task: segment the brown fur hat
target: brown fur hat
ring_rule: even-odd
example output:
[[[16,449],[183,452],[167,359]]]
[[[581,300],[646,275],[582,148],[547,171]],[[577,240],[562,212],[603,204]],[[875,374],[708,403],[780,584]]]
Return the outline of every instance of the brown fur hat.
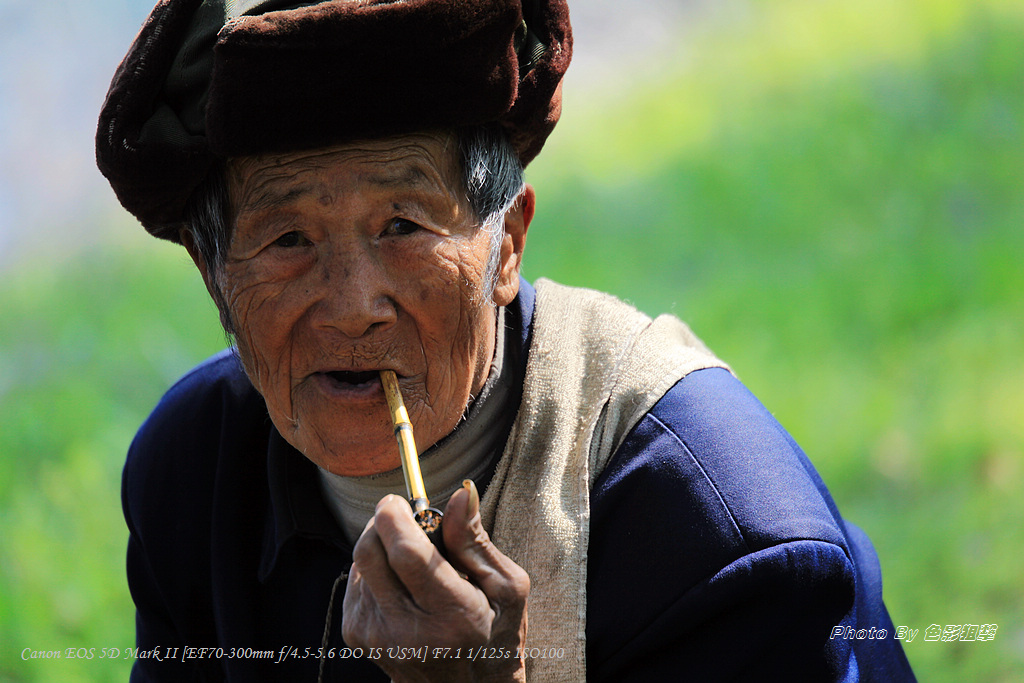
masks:
[[[99,118],[96,142],[98,165],[122,203],[155,236],[177,241],[186,203],[218,158],[313,148],[416,131],[497,122],[506,130],[524,165],[535,157],[560,116],[561,80],[571,58],[572,41],[566,0],[334,0],[302,4],[291,0],[161,0],[149,17],[114,76]]]

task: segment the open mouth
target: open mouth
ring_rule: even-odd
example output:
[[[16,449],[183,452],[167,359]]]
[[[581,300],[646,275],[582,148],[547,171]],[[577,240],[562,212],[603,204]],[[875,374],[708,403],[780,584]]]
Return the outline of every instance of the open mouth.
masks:
[[[336,384],[353,388],[364,387],[374,383],[379,383],[379,371],[332,371],[323,373]]]

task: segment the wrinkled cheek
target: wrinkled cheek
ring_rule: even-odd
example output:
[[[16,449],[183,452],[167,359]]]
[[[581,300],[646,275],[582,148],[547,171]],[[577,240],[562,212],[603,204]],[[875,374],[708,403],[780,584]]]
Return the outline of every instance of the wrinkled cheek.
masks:
[[[486,356],[488,345],[484,335],[493,331],[484,317],[495,314],[483,296],[475,270],[458,268],[442,283],[435,279],[436,286],[424,286],[424,298],[430,302],[430,308],[434,311],[433,324],[422,338],[425,354],[430,364],[428,375],[426,409],[443,422],[457,420],[464,410],[473,392],[485,377],[491,359]]]
[[[256,286],[225,291],[225,297],[235,326],[238,349],[246,371],[254,385],[267,400],[279,403],[282,398],[277,384],[288,379],[289,373],[281,364],[286,357],[288,331],[290,326],[280,305],[282,292],[277,287]]]
[[[461,289],[461,275],[459,261],[459,250],[452,244],[439,244],[429,251],[417,252],[413,257],[399,260],[396,265],[395,272],[401,279],[404,287],[410,292],[415,291],[420,304],[435,304],[439,297],[452,297],[456,289]]]
[[[485,322],[484,315],[494,315],[492,302],[485,297],[486,284],[484,280],[486,264],[486,255],[475,249],[471,255],[463,254],[458,262],[460,280],[464,286],[460,287],[458,326],[460,334],[457,339],[464,340],[465,344],[461,349],[462,352],[472,355],[480,351],[482,346],[486,346],[482,336],[484,329],[489,329]]]
[[[250,379],[259,392],[265,396],[270,385],[270,369],[260,352],[261,342],[251,334],[251,328],[242,323],[236,327],[236,344],[244,367]]]

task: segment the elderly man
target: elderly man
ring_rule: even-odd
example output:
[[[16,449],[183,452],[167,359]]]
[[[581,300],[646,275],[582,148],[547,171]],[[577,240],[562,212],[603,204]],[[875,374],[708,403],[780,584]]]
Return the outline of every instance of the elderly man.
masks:
[[[518,277],[536,197],[522,173],[558,120],[561,79],[572,53],[567,9],[561,0],[336,0],[314,3],[262,0],[165,0],[156,7],[115,76],[98,124],[98,162],[122,202],[153,235],[184,244],[206,283],[235,346],[197,367],[171,388],[135,437],[124,470],[123,504],[129,529],[128,574],[137,613],[138,658],[131,680],[638,680],[912,680],[883,602],[877,560],[868,539],[842,519],[806,457],[763,408],[681,322],[666,316],[653,321],[609,296],[540,281],[535,289]],[[420,444],[422,469],[434,503],[445,506],[443,554],[418,527],[408,502],[380,374],[383,369],[395,372]]]

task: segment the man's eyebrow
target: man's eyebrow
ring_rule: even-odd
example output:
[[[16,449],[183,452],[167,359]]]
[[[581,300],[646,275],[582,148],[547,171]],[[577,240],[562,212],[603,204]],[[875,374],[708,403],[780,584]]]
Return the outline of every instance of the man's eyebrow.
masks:
[[[387,166],[382,169],[364,172],[361,177],[364,181],[379,187],[390,188],[405,186],[417,189],[421,188],[434,189],[438,187],[439,179],[415,165],[397,167]],[[253,213],[280,208],[298,200],[314,191],[314,184],[303,182],[298,184],[282,187],[278,185],[269,185],[253,192],[251,200],[246,202],[240,213]]]
[[[278,208],[293,202],[312,191],[312,187],[306,182],[298,185],[282,188],[272,186],[264,188],[255,193],[253,199],[244,205],[241,212],[250,213]]]
[[[417,166],[405,166],[400,168],[387,167],[383,170],[368,172],[362,177],[369,182],[384,187],[391,187],[405,185],[416,186],[435,186],[437,181]]]

